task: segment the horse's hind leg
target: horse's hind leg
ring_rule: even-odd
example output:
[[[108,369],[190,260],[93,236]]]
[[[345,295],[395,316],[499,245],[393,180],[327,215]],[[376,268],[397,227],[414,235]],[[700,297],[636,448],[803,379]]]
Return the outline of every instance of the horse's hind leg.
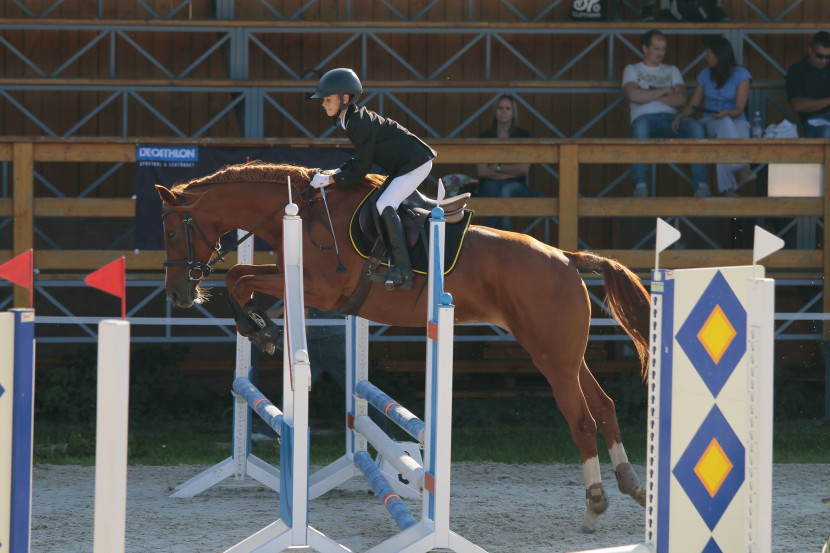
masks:
[[[581,531],[592,534],[596,528],[596,521],[599,515],[608,509],[608,499],[602,484],[596,437],[597,424],[580,389],[578,371],[576,368],[563,375],[558,371],[543,371],[551,385],[557,405],[568,423],[573,440],[581,453],[586,493],[586,511],[582,524]],[[575,363],[570,366],[577,367]]]
[[[601,429],[607,446],[617,480],[619,490],[623,493],[629,495],[641,505],[645,507],[645,490],[641,487],[639,479],[629,463],[625,449],[623,445],[614,403],[612,399],[604,392],[588,368],[583,359],[579,375],[580,384],[593,417]]]

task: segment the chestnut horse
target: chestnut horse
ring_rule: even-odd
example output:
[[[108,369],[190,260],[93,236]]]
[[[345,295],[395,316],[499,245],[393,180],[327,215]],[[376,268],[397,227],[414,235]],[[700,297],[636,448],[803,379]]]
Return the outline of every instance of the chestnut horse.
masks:
[[[621,491],[644,505],[645,495],[623,447],[613,401],[603,391],[586,365],[585,357],[592,307],[579,269],[597,269],[602,272],[609,309],[634,342],[644,371],[648,355],[649,296],[636,275],[619,263],[587,252],[565,252],[522,234],[471,225],[454,268],[445,278],[445,289],[453,294],[456,323],[487,322],[509,331],[526,350],[551,387],[555,399],[570,428],[572,437],[581,454],[586,488],[586,512],[582,526],[584,531],[594,531],[597,517],[609,504],[602,483],[598,458],[597,425],[601,428]],[[308,186],[314,171],[303,167],[255,163],[226,167],[214,174],[169,189],[157,186],[163,205],[163,221],[166,256],[166,294],[177,307],[188,307],[204,299],[198,282],[210,272],[221,235],[238,228],[251,231],[271,245],[279,259],[282,240],[281,214],[288,201],[288,177],[307,230],[303,248],[305,303],[323,310],[337,310],[357,287],[365,260],[349,245],[348,230],[353,213],[365,196],[382,182],[380,175],[368,175],[363,182],[346,189],[329,186],[326,196],[335,237],[339,237],[340,255],[347,271],[339,271],[336,251],[319,247],[333,243],[321,194]],[[391,290],[374,283],[358,315],[380,323],[401,326],[425,326],[427,294],[419,294],[423,277],[417,274],[412,291]],[[262,266],[238,265],[229,270],[226,281],[230,295],[243,307],[256,291],[281,298],[284,284],[277,264]]]

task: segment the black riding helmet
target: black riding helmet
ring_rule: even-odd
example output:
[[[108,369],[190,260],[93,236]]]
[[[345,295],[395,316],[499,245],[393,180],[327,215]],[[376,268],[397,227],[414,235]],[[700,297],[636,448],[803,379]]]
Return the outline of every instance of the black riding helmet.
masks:
[[[353,70],[346,68],[336,68],[325,73],[321,78],[314,93],[309,95],[308,99],[319,98],[335,94],[350,94],[349,104],[355,103],[363,91],[362,85],[359,78]]]
[[[360,80],[354,71],[348,68],[337,68],[329,71],[324,74],[319,81],[314,93],[308,96],[309,99],[321,98],[336,94],[341,96],[341,102],[343,94],[349,94],[349,100],[341,105],[341,112],[349,107],[349,105],[356,103],[363,90]],[[332,118],[334,125],[338,124],[339,118],[339,114]]]

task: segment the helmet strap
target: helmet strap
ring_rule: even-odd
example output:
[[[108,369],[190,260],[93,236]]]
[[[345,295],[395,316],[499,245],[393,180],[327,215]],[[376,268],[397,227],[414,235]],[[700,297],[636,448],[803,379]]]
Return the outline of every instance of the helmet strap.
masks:
[[[347,110],[349,106],[349,102],[345,98],[350,95],[345,93],[337,95],[340,102],[340,106],[338,111],[332,118],[332,122],[335,127],[341,124],[341,117],[346,110]]]

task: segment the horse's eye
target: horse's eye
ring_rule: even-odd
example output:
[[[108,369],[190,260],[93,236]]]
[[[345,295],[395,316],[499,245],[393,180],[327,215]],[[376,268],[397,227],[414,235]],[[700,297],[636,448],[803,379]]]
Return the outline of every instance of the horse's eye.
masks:
[[[173,238],[175,237],[175,232],[171,231],[170,230],[167,234],[167,237],[172,239]]]

